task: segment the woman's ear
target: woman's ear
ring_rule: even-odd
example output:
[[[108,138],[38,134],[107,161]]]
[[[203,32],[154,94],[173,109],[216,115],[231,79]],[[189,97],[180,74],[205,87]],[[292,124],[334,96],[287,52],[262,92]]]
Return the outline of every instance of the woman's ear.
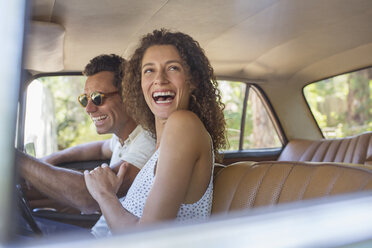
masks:
[[[190,94],[197,88],[192,82],[190,82],[190,86],[189,90]]]

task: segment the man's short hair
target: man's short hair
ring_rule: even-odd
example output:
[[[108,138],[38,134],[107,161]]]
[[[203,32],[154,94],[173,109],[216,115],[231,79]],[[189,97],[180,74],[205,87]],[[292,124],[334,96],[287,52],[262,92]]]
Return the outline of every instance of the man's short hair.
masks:
[[[113,54],[104,54],[95,57],[92,59],[90,61],[86,66],[83,72],[84,76],[91,76],[103,71],[109,71],[114,73],[114,79],[113,84],[120,92],[121,90],[121,85],[124,74],[125,59],[117,55]]]

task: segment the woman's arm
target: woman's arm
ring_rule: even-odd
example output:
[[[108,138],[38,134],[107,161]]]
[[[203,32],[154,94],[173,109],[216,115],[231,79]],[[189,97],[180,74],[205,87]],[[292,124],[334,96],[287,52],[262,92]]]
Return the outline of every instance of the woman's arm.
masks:
[[[196,202],[204,193],[210,180],[211,170],[210,163],[205,163],[206,159],[212,157],[210,138],[203,124],[195,114],[189,111],[175,111],[168,119],[164,129],[160,144],[159,158],[156,169],[156,174],[153,186],[150,191],[140,223],[148,223],[172,219],[176,218],[178,212],[181,204],[187,202]],[[198,181],[198,185],[193,184]]]

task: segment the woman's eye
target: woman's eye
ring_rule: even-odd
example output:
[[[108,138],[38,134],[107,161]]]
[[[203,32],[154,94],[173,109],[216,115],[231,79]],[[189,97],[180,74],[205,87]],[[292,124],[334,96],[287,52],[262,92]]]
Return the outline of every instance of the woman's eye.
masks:
[[[143,70],[143,74],[149,73],[153,71],[151,68],[148,68]]]
[[[179,70],[179,67],[177,66],[170,66],[169,69],[170,71]]]

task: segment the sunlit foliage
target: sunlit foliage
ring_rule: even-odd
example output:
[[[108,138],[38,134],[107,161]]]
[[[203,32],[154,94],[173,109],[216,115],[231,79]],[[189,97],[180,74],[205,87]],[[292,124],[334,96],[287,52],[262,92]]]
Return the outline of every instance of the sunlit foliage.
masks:
[[[362,70],[345,74],[310,84],[304,88],[304,95],[310,106],[316,120],[323,133],[326,138],[340,138],[355,135],[367,131],[372,131],[372,68]]]

